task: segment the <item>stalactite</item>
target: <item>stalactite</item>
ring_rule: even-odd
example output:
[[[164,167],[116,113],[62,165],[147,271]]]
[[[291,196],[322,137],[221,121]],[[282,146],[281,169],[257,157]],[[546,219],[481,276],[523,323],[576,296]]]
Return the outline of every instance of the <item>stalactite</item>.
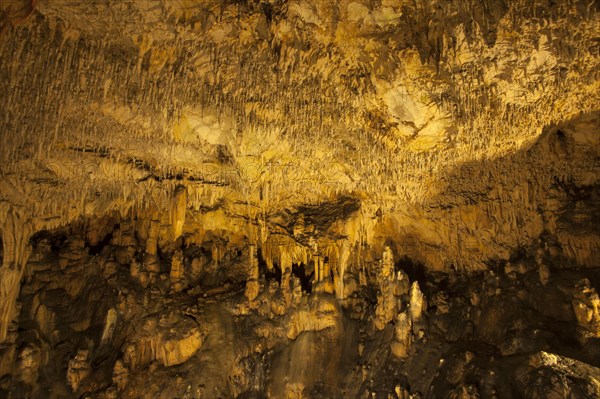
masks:
[[[188,274],[197,279],[212,269],[199,254],[189,271],[183,269],[182,248],[194,252],[194,245],[212,241],[213,267],[229,257],[239,243],[249,241],[246,292],[247,303],[235,311],[272,312],[259,306],[258,250],[272,274],[274,267],[282,270],[281,289],[288,305],[303,307],[291,271],[292,263],[314,269],[313,292],[327,303],[331,276],[334,294],[345,306],[356,298],[350,295],[356,271],[361,285],[378,287],[377,328],[395,321],[392,351],[403,358],[409,352],[412,328],[423,327],[425,300],[416,281],[410,291],[410,309],[399,313],[399,300],[409,291],[406,274],[395,273],[391,248],[379,252],[384,240],[434,269],[447,270],[449,263],[465,271],[475,269],[484,259],[509,257],[511,248],[528,246],[539,225],[557,236],[563,256],[579,264],[593,265],[600,246],[597,239],[569,236],[551,202],[562,202],[543,188],[568,184],[585,163],[588,183],[595,177],[594,156],[538,165],[534,150],[506,170],[504,161],[538,138],[542,127],[597,108],[598,98],[594,90],[598,60],[590,49],[596,20],[584,21],[578,13],[568,15],[574,4],[560,5],[560,16],[574,33],[556,27],[564,22],[550,21],[549,26],[522,24],[526,2],[512,1],[504,25],[512,17],[516,31],[498,27],[498,43],[487,47],[481,29],[492,21],[476,22],[477,3],[441,8],[454,18],[445,22],[437,69],[420,58],[421,42],[407,33],[399,45],[395,33],[405,20],[395,20],[392,31],[367,19],[353,27],[357,34],[347,40],[337,36],[348,24],[343,7],[336,11],[336,36],[334,42],[303,28],[306,15],[297,17],[276,57],[266,43],[236,41],[250,4],[238,4],[237,21],[228,21],[228,5],[223,3],[218,23],[192,12],[180,21],[171,14],[163,22],[178,29],[193,19],[193,27],[178,31],[176,40],[170,39],[171,28],[143,34],[130,42],[138,23],[147,27],[146,12],[134,3],[135,24],[108,30],[89,14],[80,22],[81,37],[51,25],[55,16],[43,8],[29,26],[3,32],[8,40],[0,40],[0,93],[0,119],[5,123],[0,131],[0,180],[20,188],[15,195],[2,187],[0,205],[19,202],[33,210],[41,229],[63,225],[79,218],[115,211],[125,217],[150,203],[165,216],[150,215],[148,235],[140,234],[145,251],[142,263],[129,252],[136,243],[119,240],[110,244],[115,257],[142,286],[156,290],[165,276],[158,259],[159,238],[162,254],[173,255],[170,276],[175,292]],[[198,108],[202,120],[214,117],[223,124],[210,135],[229,129],[230,119],[241,137],[253,143],[235,148],[223,162],[214,160],[215,149],[193,133],[179,143],[172,142],[172,123],[183,120],[189,108]],[[413,110],[395,116],[394,107],[412,102],[426,104],[425,119],[447,121],[457,131],[428,151],[411,148],[424,137],[396,137],[394,131]],[[314,215],[293,216],[299,207],[343,196],[361,198],[360,222],[337,219],[339,210],[331,211],[323,225],[309,221]],[[565,72],[529,67],[541,29],[551,31],[556,44],[549,48]],[[389,58],[393,72],[379,76],[369,66],[389,40],[402,49]],[[434,6],[422,1],[402,6],[403,18],[415,18],[416,27],[428,23]],[[258,184],[237,177],[249,157],[262,162]],[[4,275],[25,262],[4,260],[1,277],[2,301],[17,279]],[[401,100],[390,106],[381,103],[387,87],[408,87]],[[3,227],[6,254],[13,258],[18,234]],[[156,338],[138,345],[159,358]],[[233,25],[232,35],[214,38],[212,30]],[[231,184],[220,188],[191,179],[201,177]],[[552,284],[554,276],[540,266],[541,285]],[[152,2],[152,19],[164,11]],[[464,17],[471,20],[467,27],[453,26]],[[70,265],[64,256],[58,262],[67,271]],[[123,16],[116,4],[110,18]],[[478,164],[481,174],[463,166]],[[464,44],[449,39],[465,34]],[[73,153],[70,147],[93,149]],[[327,12],[314,10],[317,20]],[[268,32],[278,34],[275,21]],[[370,12],[381,5],[371,1]],[[275,315],[290,311],[283,306]],[[2,302],[2,319],[8,306]]]

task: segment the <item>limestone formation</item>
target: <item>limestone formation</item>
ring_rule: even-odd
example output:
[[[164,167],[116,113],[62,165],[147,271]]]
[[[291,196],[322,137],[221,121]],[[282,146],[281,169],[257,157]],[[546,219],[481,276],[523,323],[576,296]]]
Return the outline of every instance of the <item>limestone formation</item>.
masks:
[[[586,336],[597,338],[600,338],[600,298],[595,288],[591,286],[590,281],[586,279],[583,279],[576,285],[572,303],[575,316],[579,325],[585,333]]]
[[[124,365],[122,360],[116,360],[112,376],[112,381],[116,386],[118,391],[123,391],[128,383],[129,375],[129,371]]]
[[[144,334],[140,334],[139,338],[134,341],[127,344],[124,348],[124,361],[130,369],[135,369],[141,366],[155,361],[164,366],[173,366],[183,363],[198,351],[202,344],[202,336],[199,331],[193,329],[185,332],[185,333],[173,331],[164,332],[159,329],[158,331],[148,331]]]
[[[183,254],[181,250],[177,250],[172,256],[171,265],[169,276],[171,284],[172,289],[176,292],[182,291],[185,286],[184,270],[183,259]]]
[[[426,300],[423,294],[420,289],[418,281],[414,281],[411,286],[409,293],[409,312],[410,318],[413,324],[418,323],[421,319],[426,310],[427,306]]]
[[[593,0],[409,0],[0,0],[0,398],[304,398],[599,397],[600,290],[600,6]]]
[[[338,306],[330,296],[319,296],[311,299],[306,305],[294,310],[290,313],[288,325],[287,337],[290,339],[296,339],[301,333],[309,331],[322,331],[328,329],[337,330],[340,326],[340,315]]]
[[[291,256],[287,252],[283,250],[280,257],[281,278],[280,287],[287,307],[291,304],[291,284],[292,264],[292,260]]]
[[[9,325],[16,316],[16,303],[20,288],[20,281],[22,277],[29,254],[28,242],[31,228],[17,212],[9,211],[3,215],[2,236],[2,263],[0,267],[0,343],[5,342],[9,331]]]
[[[186,213],[187,203],[187,192],[184,186],[177,186],[173,197],[171,201],[171,205],[170,212],[171,214],[172,236],[173,241],[182,235],[184,226]]]
[[[76,392],[81,383],[85,378],[89,376],[91,370],[91,366],[88,357],[90,352],[86,350],[79,350],[73,359],[69,361],[67,373],[67,380],[73,392]]]
[[[409,351],[412,338],[412,324],[410,318],[406,312],[402,312],[397,315],[394,330],[394,338],[392,342],[391,347],[392,352],[396,357],[403,358],[407,357],[409,355]]]
[[[117,319],[117,313],[115,309],[111,307],[107,313],[103,331],[101,339],[101,345],[108,345],[113,337],[114,331],[116,327]]]
[[[551,272],[549,266],[542,264],[541,266],[540,264],[538,271],[540,283],[545,286],[549,283],[551,276]]]
[[[39,377],[40,369],[42,365],[42,354],[40,348],[30,344],[21,349],[17,356],[18,378],[27,384],[31,385],[35,385]]]
[[[375,316],[375,325],[377,329],[382,330],[398,314],[399,304],[399,297],[402,293],[402,285],[408,282],[407,277],[400,272],[396,275],[393,254],[389,247],[385,247],[381,264],[381,269],[378,275],[379,289],[380,291],[377,297],[377,306]]]

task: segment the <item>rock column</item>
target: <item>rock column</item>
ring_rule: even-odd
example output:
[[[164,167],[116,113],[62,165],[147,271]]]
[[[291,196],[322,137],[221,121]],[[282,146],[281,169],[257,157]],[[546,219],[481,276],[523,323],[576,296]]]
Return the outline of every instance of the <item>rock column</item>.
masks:
[[[418,282],[414,281],[411,286],[409,294],[409,314],[413,327],[415,333],[420,327],[421,323],[421,319],[426,309],[427,303],[424,295],[421,291]]]
[[[394,260],[392,251],[389,247],[385,247],[381,263],[381,269],[378,278],[380,292],[377,297],[378,301],[375,313],[375,327],[380,330],[384,329],[387,324],[391,322],[398,313],[398,299],[396,296],[396,287],[397,283],[396,278],[396,273],[394,273]]]
[[[181,236],[183,232],[183,228],[185,221],[187,205],[187,189],[183,186],[178,186],[175,191],[173,198],[171,200],[171,207],[170,211],[172,230],[172,240],[174,241]]]

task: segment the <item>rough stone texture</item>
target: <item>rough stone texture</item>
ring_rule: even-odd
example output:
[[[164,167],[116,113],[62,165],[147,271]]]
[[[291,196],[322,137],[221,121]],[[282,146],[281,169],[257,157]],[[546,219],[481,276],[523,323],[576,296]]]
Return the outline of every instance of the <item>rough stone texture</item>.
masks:
[[[572,304],[578,324],[584,330],[586,335],[596,338],[600,338],[600,298],[595,288],[591,287],[589,280],[585,279],[579,282],[575,288],[574,296]]]
[[[597,397],[600,360],[600,200],[600,11],[597,1],[497,0],[472,1],[412,0],[107,0],[99,1],[1,0],[0,11],[0,397],[16,398],[397,397]]]
[[[79,350],[74,358],[69,361],[67,373],[67,380],[72,390],[76,392],[82,381],[89,376],[91,369],[90,363],[88,358],[89,354],[87,350]]]
[[[399,313],[396,319],[394,334],[394,339],[392,342],[391,347],[392,353],[396,356],[400,358],[404,358],[408,356],[408,352],[410,348],[410,344],[412,339],[412,325],[410,317],[405,313]]]

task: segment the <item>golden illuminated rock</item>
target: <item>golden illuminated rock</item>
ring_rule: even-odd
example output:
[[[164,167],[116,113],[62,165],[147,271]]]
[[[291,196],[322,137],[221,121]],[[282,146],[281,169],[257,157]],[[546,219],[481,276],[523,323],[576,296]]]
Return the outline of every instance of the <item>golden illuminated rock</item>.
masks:
[[[402,273],[397,275],[394,271],[394,261],[392,252],[389,247],[385,247],[381,264],[381,269],[378,276],[380,293],[377,298],[377,306],[375,316],[375,325],[377,329],[382,330],[398,314],[399,288],[399,281],[396,277],[403,277]]]
[[[410,346],[412,339],[412,325],[410,317],[404,312],[398,314],[396,318],[394,330],[394,340],[392,341],[391,348],[392,352],[396,357],[403,358],[407,357]]]
[[[412,283],[409,294],[409,310],[410,318],[413,324],[419,321],[423,315],[427,307],[425,298],[419,287],[419,283],[416,281]]]
[[[103,331],[101,339],[101,345],[105,345],[109,344],[112,339],[116,326],[118,314],[114,308],[110,308],[107,313]]]
[[[33,345],[28,345],[22,348],[17,356],[18,378],[27,384],[34,385],[37,381],[39,377],[39,373],[42,360],[41,355],[41,350]]]
[[[595,288],[591,287],[589,280],[585,279],[579,282],[575,289],[574,296],[572,304],[578,324],[590,337],[600,338],[600,298]]]
[[[127,345],[124,350],[125,354],[124,361],[132,370],[150,362],[155,361],[164,366],[173,366],[183,363],[196,353],[202,344],[202,337],[200,332],[196,330],[192,330],[181,336],[182,332],[176,333],[164,333],[159,331],[142,336],[136,341]]]
[[[310,299],[312,300],[298,308],[291,311],[289,318],[288,325],[287,337],[291,339],[296,339],[302,333],[308,331],[320,331],[331,328],[335,329],[339,328],[340,318],[339,308],[333,297],[329,295],[321,295]]]
[[[495,0],[470,1],[412,0],[106,0],[100,1],[0,0],[0,398],[57,398],[378,397],[599,397],[599,365],[600,169],[600,9],[595,1]]]

